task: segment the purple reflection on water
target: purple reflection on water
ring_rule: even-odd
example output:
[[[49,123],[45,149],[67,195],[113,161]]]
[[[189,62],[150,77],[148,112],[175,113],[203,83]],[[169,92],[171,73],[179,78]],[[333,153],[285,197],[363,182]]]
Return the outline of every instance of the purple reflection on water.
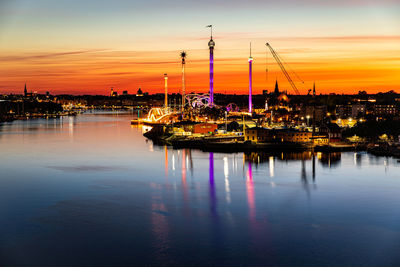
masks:
[[[210,203],[210,207],[212,216],[215,217],[217,216],[217,212],[216,207],[217,206],[216,191],[214,179],[214,156],[212,152],[209,155],[209,183]]]
[[[209,177],[210,185],[214,186],[214,161],[213,154],[212,151],[209,155]]]
[[[248,163],[247,179],[246,183],[247,193],[248,203],[250,214],[249,213],[251,221],[255,220],[256,213],[255,208],[255,201],[254,186],[253,181],[252,166],[250,160]]]

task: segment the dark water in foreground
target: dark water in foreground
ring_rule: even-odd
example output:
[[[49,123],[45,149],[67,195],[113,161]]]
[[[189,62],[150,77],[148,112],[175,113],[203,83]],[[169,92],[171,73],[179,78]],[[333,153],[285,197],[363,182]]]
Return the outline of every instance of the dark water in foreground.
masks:
[[[130,127],[129,116],[119,115],[85,115],[57,120],[18,121],[0,126],[0,266],[57,266],[175,265],[322,266],[391,266],[400,265],[400,163],[391,158],[379,158],[365,154],[346,153],[326,155],[318,153],[314,157],[309,153],[268,155],[220,154],[186,150],[175,150],[154,146],[143,138],[140,128]]]

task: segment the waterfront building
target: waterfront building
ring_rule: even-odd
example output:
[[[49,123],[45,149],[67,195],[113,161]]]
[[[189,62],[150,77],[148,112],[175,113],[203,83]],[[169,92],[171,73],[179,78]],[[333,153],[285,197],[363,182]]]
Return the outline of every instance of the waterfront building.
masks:
[[[328,141],[331,142],[338,142],[342,140],[342,129],[335,123],[329,123],[320,127],[319,133],[328,137]]]
[[[245,129],[245,140],[257,143],[261,142],[281,142],[302,143],[306,143],[315,142],[319,144],[323,144],[328,143],[328,139],[325,135],[317,136],[313,139],[312,132],[305,131],[301,131],[294,129],[270,129],[259,127],[255,127],[251,128]]]
[[[325,135],[315,135],[312,137],[312,141],[314,145],[328,145],[329,143],[329,138]]]
[[[216,131],[218,127],[217,124],[209,123],[206,122],[204,123],[195,124],[193,127],[193,134],[203,134],[212,133]]]
[[[245,131],[245,141],[251,141],[256,143],[261,142],[265,142],[270,140],[269,136],[270,130],[265,128],[259,127],[253,127],[251,128],[246,128]]]
[[[282,142],[288,142],[303,143],[307,143],[312,141],[312,132],[304,131],[300,131],[289,129],[284,129],[282,130],[275,130],[273,135],[273,139]]]

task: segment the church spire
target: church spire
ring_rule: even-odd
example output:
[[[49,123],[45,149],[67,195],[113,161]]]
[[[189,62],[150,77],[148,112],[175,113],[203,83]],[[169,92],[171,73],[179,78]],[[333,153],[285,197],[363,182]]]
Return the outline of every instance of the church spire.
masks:
[[[316,93],[315,87],[315,83],[314,81],[313,88],[313,97],[315,97]]]
[[[277,79],[276,80],[274,94],[279,95],[280,91],[279,93],[279,89]]]

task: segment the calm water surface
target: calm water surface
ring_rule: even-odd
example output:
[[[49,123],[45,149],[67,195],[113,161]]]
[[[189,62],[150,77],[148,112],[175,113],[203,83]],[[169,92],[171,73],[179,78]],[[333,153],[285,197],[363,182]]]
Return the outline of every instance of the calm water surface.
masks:
[[[67,266],[168,265],[317,266],[400,266],[400,164],[397,160],[360,153],[310,154],[233,154],[205,153],[194,150],[177,150],[153,145],[142,136],[143,129],[130,126],[131,115],[124,114],[87,114],[62,119],[21,121],[0,125],[0,266],[30,266],[63,265]]]

